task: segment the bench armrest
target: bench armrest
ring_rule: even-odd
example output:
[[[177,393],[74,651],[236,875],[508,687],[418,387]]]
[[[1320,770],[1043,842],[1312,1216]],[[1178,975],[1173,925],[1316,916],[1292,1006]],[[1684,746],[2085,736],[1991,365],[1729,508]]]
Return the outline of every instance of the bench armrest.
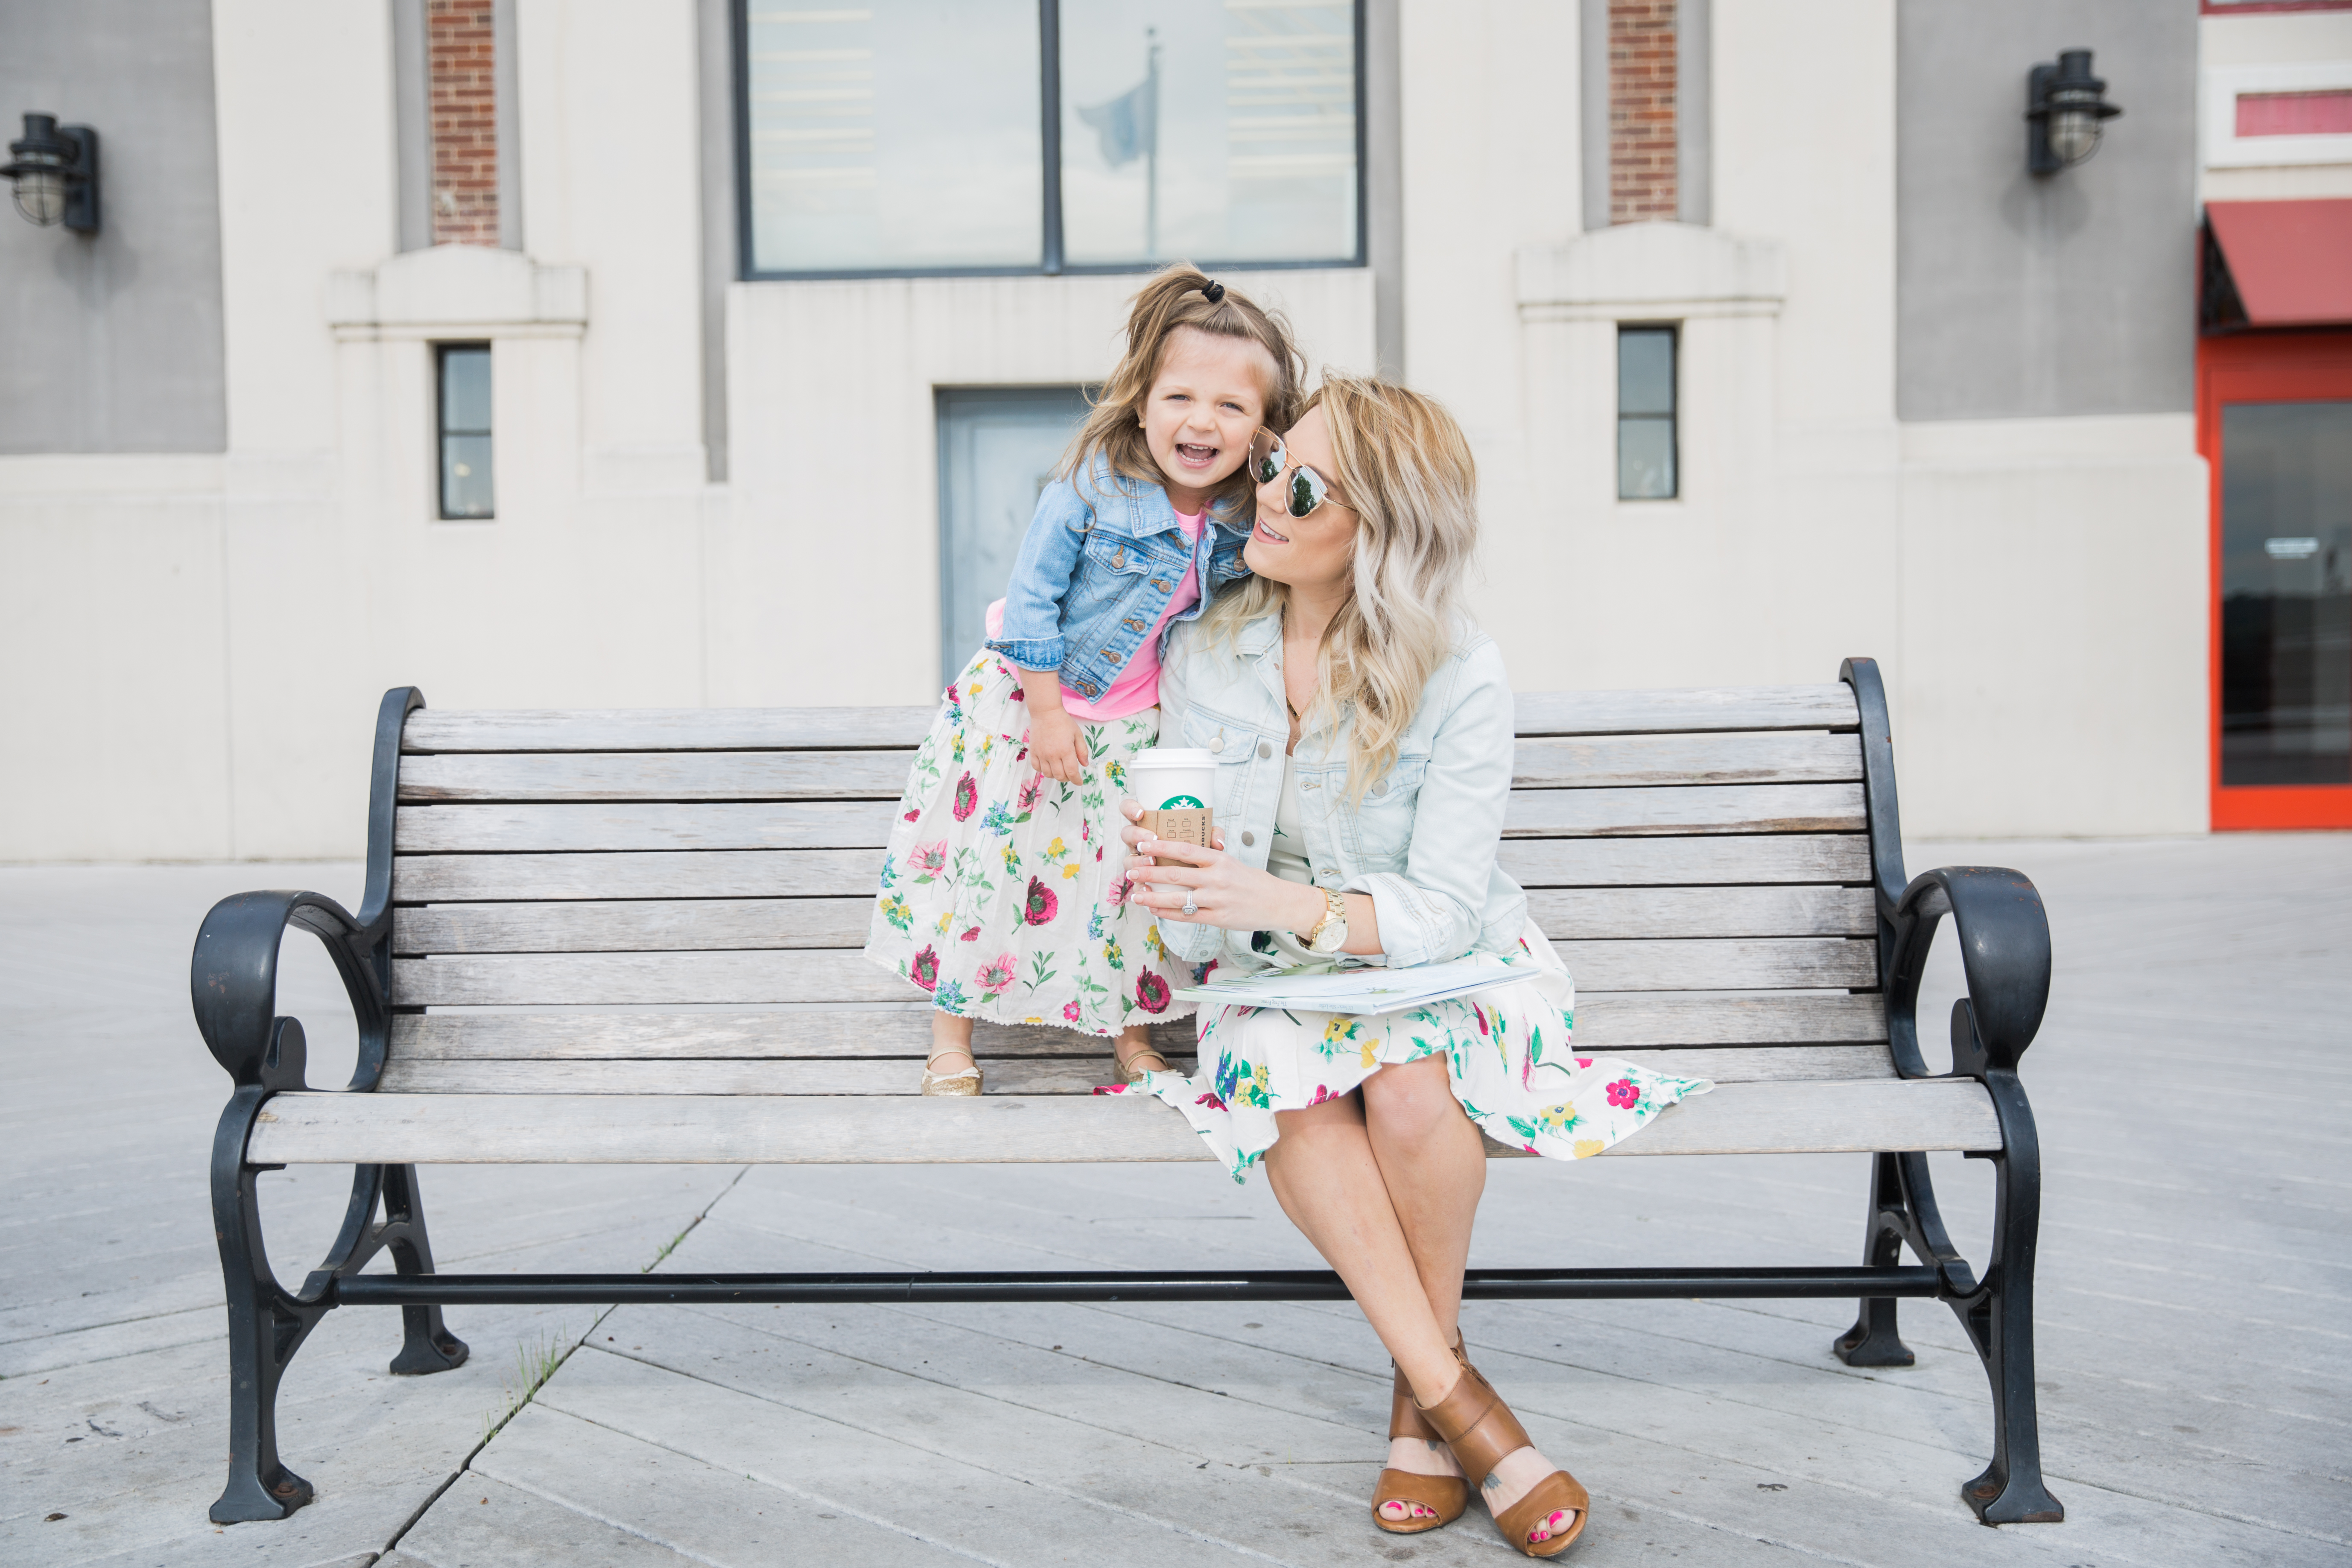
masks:
[[[1969,995],[1956,1004],[1951,1022],[1955,1075],[1981,1078],[1991,1068],[2013,1072],[2042,1021],[2050,986],[2052,958],[2046,914],[2036,889],[2022,873],[2003,868],[1947,867],[1920,874],[1891,902],[1881,893],[1879,913],[1893,935],[1885,984],[1890,1040],[1896,1067],[1906,1078],[1928,1077],[1918,1046],[1916,1012],[1922,973],[1937,929],[1948,915],[1956,926]]]
[[[275,1091],[305,1089],[305,1042],[299,1021],[276,1015],[276,973],[281,937],[290,928],[316,934],[336,965],[357,1019],[361,1048],[351,1089],[372,1089],[384,1061],[390,1013],[370,957],[370,931],[331,898],[311,891],[269,890],[235,894],[215,903],[200,929],[192,958],[191,994],[196,1023],[215,1058],[238,1086],[257,1085]]]
[[[343,982],[358,1024],[359,1053],[350,1089],[372,1089],[380,1075],[388,1046],[393,851],[400,745],[407,714],[425,705],[421,690],[404,686],[388,690],[380,702],[372,767],[365,886],[361,910],[354,916],[333,900],[311,891],[257,891],[230,896],[214,906],[200,929],[192,961],[192,997],[196,1021],[210,1050],[236,1084],[277,1090],[305,1089],[305,1039],[299,1021],[276,1016],[276,970],[281,937],[289,928],[310,931],[324,944]]]

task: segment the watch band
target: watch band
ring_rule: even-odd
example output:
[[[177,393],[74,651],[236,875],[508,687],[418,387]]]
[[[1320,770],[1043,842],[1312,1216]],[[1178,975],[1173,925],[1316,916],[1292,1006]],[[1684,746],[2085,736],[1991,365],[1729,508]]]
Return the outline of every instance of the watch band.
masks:
[[[1326,903],[1324,914],[1308,931],[1299,934],[1301,942],[1311,949],[1318,940],[1334,921],[1344,921],[1346,917],[1344,898],[1339,891],[1328,889],[1320,889]]]

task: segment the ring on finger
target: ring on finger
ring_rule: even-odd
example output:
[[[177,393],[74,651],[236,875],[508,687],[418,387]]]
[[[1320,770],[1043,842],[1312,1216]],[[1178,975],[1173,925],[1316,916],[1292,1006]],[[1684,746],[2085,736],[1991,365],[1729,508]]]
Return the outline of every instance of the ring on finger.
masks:
[[[1187,917],[1194,916],[1199,912],[1195,897],[1192,891],[1188,889],[1181,912]]]

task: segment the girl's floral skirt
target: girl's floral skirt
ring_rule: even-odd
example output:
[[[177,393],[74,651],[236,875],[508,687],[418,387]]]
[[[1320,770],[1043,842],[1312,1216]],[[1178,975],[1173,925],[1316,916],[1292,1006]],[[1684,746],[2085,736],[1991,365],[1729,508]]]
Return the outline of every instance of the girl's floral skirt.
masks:
[[[984,648],[950,688],[915,760],[887,851],[865,953],[926,993],[942,1012],[1005,1024],[1046,1024],[1108,1037],[1131,1024],[1186,1016],[1191,1006],[1171,1004],[1171,964],[1150,910],[1128,903],[1117,804],[1126,792],[1125,763],[1156,742],[1158,709],[1079,727],[1090,760],[1080,784],[1065,784],[1039,773],[1029,761],[1027,709],[1017,670]]]
[[[1239,1183],[1277,1139],[1276,1114],[1347,1095],[1381,1068],[1444,1053],[1454,1094],[1475,1123],[1497,1142],[1533,1153],[1567,1160],[1596,1154],[1636,1131],[1667,1106],[1714,1087],[1706,1079],[1662,1075],[1622,1060],[1576,1056],[1571,1049],[1574,995],[1570,977],[1532,921],[1511,954],[1495,956],[1498,984],[1489,989],[1400,1012],[1363,1016],[1244,1007],[1213,1008],[1200,1014],[1198,1077],[1150,1072],[1142,1084],[1107,1092],[1152,1092],[1182,1112]]]

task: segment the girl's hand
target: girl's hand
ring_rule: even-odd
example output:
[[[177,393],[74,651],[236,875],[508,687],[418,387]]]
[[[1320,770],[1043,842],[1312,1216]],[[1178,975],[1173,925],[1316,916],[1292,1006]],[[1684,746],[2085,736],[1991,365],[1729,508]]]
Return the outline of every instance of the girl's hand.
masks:
[[[1065,784],[1079,784],[1089,759],[1079,725],[1056,700],[1049,703],[1032,702],[1029,739],[1032,763],[1043,773]]]
[[[1323,916],[1326,903],[1319,890],[1247,867],[1223,850],[1222,834],[1213,834],[1217,847],[1209,849],[1148,837],[1133,820],[1140,815],[1139,804],[1130,800],[1121,805],[1131,824],[1121,831],[1123,838],[1140,852],[1128,862],[1133,887],[1129,900],[1173,919],[1227,929],[1300,931],[1312,928]],[[1194,906],[1192,913],[1183,909],[1189,896]]]

